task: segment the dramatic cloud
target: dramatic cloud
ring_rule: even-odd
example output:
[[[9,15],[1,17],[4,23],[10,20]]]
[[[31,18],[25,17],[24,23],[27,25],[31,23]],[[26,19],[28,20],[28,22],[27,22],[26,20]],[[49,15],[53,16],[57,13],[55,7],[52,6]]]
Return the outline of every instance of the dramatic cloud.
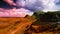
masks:
[[[32,16],[33,14],[34,13],[28,10],[23,8],[17,9],[11,9],[7,10],[7,9],[0,8],[0,17],[25,17],[27,15]]]
[[[18,6],[20,6],[24,7],[24,8],[32,11],[43,10],[44,8],[44,6],[40,0],[17,0],[17,2],[16,2]]]
[[[8,3],[4,3],[4,2],[0,3],[0,17],[25,17],[26,15],[32,16],[33,12],[29,10],[27,10],[28,9],[22,8],[23,7],[23,3],[21,3],[22,1],[21,2],[20,1],[17,1],[20,2],[20,4],[19,4],[16,2],[17,6],[19,7],[19,9],[16,9],[15,7],[12,6],[9,6],[13,4],[13,1],[10,1],[11,0],[7,1],[7,0],[4,1]],[[7,4],[10,4],[10,5]],[[12,2],[12,3],[11,3]],[[11,8],[10,7],[11,7]],[[21,7],[21,8],[20,7]],[[7,9],[6,9],[7,8]],[[10,8],[10,9],[9,8]]]
[[[60,10],[59,6],[60,8],[60,0],[17,0],[17,5],[20,6],[24,7],[26,9],[34,11],[42,10],[45,11],[51,11]]]
[[[16,0],[15,3],[16,3],[16,7],[20,8],[18,9],[22,8],[26,9],[30,11],[41,11],[39,10],[48,11],[53,11],[60,10],[60,0]],[[10,3],[10,0],[9,2],[6,0],[8,3],[12,4],[14,4],[12,0],[11,2],[13,3]],[[6,5],[7,8],[9,5]],[[2,5],[2,4],[0,5],[1,7]],[[4,7],[5,5],[6,4],[3,5]]]

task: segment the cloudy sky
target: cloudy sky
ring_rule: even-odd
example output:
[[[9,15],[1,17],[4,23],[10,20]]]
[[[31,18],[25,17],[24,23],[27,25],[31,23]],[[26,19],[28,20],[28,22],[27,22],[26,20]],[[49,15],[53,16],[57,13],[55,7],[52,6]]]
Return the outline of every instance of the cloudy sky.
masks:
[[[60,10],[60,0],[16,0],[16,5],[18,8],[22,8],[22,7],[28,10],[33,11],[44,10],[48,11],[49,10]],[[3,4],[3,6],[2,5],[1,3],[0,8],[2,6],[3,8],[5,5],[5,8],[9,8],[11,6]]]
[[[11,11],[16,11],[16,14],[17,12],[22,12],[22,15],[24,15],[24,13],[26,14],[29,14],[31,16],[33,14],[33,12],[35,12],[35,11],[39,11],[41,10],[45,12],[47,12],[47,11],[56,11],[56,10],[59,11],[60,10],[60,0],[14,0],[14,1],[11,1],[11,0],[5,0],[4,2],[2,0],[0,0],[0,12],[2,12],[2,14],[4,14],[4,12],[6,12],[11,10]],[[13,8],[16,7],[17,9],[11,9]],[[23,13],[22,11],[24,11]],[[11,12],[10,14],[12,14]],[[14,2],[16,2],[14,3]],[[6,9],[6,8],[8,8]],[[8,9],[8,10],[7,9]]]
[[[60,0],[17,0],[17,2],[18,6],[22,5],[22,7],[26,8],[26,9],[34,11],[39,10],[47,10],[45,11],[53,10],[51,11],[55,10],[53,11],[58,10],[60,10]]]

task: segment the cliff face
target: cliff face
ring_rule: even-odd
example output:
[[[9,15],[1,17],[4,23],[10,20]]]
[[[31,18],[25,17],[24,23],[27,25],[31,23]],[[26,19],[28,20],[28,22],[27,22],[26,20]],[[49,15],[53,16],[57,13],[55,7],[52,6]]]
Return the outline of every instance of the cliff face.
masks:
[[[0,34],[15,34],[15,33],[19,34],[23,34],[25,30],[29,28],[29,26],[35,21],[30,18],[0,18]]]

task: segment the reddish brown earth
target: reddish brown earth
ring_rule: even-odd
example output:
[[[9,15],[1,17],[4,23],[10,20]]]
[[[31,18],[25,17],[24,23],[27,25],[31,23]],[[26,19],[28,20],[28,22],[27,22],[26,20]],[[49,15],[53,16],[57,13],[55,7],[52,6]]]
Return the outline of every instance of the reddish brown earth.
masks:
[[[31,18],[0,18],[0,34],[25,34],[25,33],[28,28],[30,28],[30,26],[35,20]],[[52,34],[54,33],[52,32],[48,32],[48,31],[37,33],[33,31],[30,30],[30,29],[26,32],[29,32],[29,34]],[[33,24],[33,28],[37,30],[40,30],[38,28],[42,26],[34,26]],[[56,32],[54,34],[59,34],[58,31],[54,31]]]
[[[52,30],[40,31],[42,29],[39,29],[40,27],[41,26],[33,25],[33,27],[29,28],[26,32],[26,34],[60,34],[60,30],[50,31]],[[39,31],[41,32],[38,32]]]
[[[35,21],[30,18],[0,18],[0,34],[14,34],[18,31],[20,31],[16,34],[20,33],[18,34],[23,34],[24,30],[25,30],[30,27],[26,27],[30,25]]]

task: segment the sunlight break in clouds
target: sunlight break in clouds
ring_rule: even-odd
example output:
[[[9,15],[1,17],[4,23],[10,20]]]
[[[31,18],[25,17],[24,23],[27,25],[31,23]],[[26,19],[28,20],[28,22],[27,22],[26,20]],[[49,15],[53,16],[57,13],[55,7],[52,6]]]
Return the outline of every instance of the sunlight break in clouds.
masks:
[[[59,0],[45,0],[41,0],[45,6],[45,9],[42,10],[47,12],[50,11],[56,11],[60,10],[60,7],[59,9],[60,5],[56,4],[57,2],[58,4],[58,1],[60,2]],[[60,3],[59,2],[59,4],[60,4]]]

